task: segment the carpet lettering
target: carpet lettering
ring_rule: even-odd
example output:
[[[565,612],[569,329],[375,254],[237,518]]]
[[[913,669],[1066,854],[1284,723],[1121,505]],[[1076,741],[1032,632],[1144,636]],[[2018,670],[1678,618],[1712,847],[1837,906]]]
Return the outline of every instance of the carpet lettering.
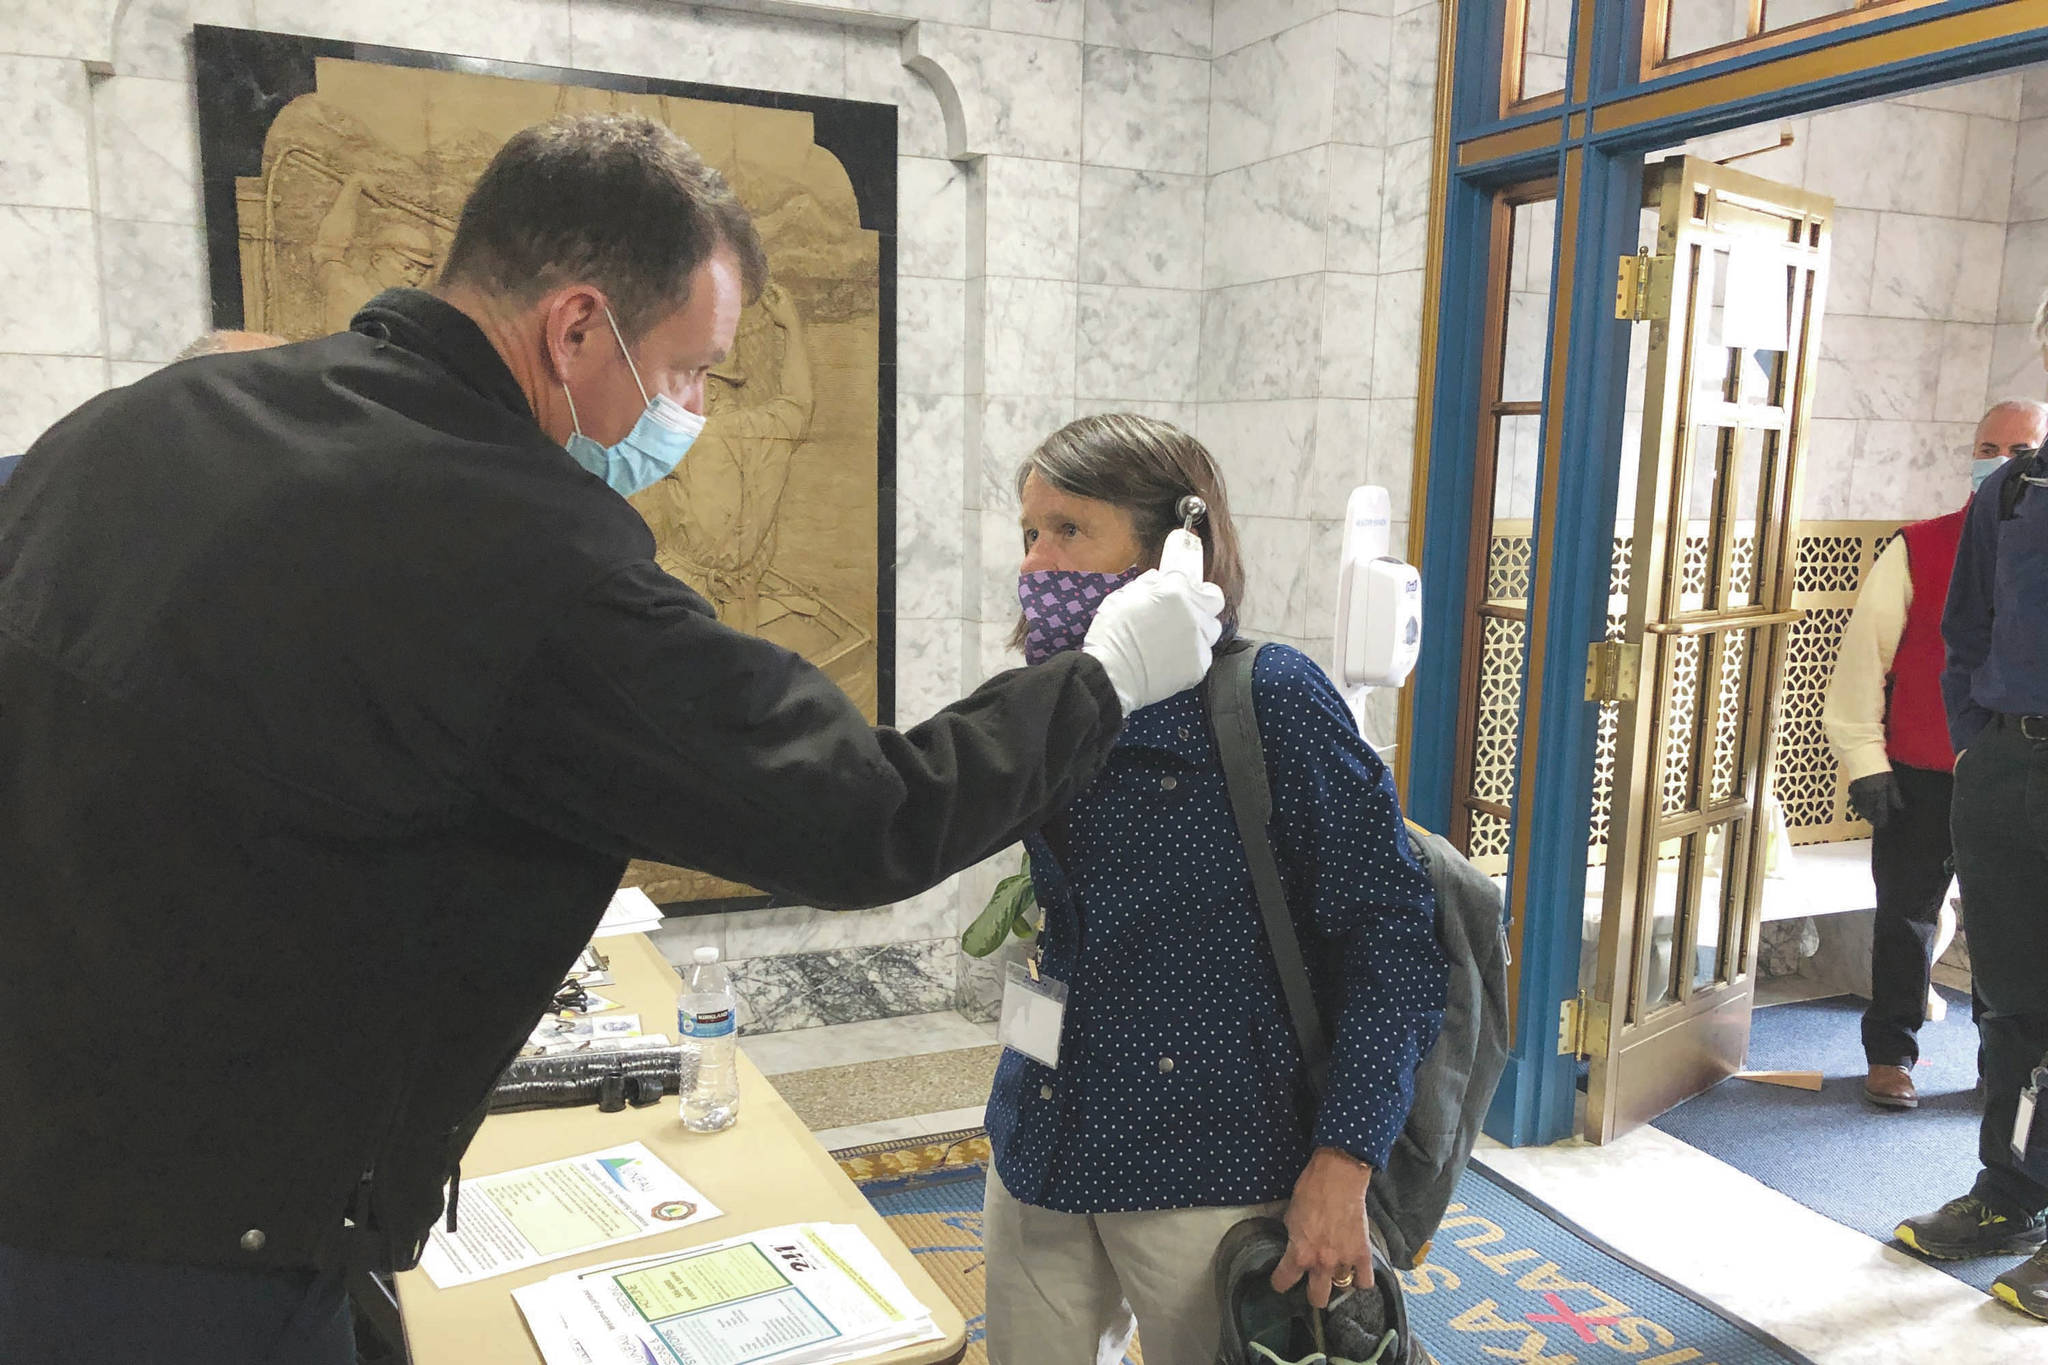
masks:
[[[1593,1283],[1567,1276],[1557,1262],[1533,1248],[1515,1245],[1503,1227],[1457,1203],[1450,1204],[1438,1231],[1477,1271],[1430,1263],[1402,1273],[1403,1288],[1412,1299],[1461,1289],[1474,1273],[1490,1272],[1532,1299],[1525,1308],[1505,1307],[1497,1298],[1487,1298],[1449,1318],[1450,1331],[1470,1337],[1494,1336],[1494,1341],[1474,1341],[1486,1357],[1534,1365],[1596,1365],[1622,1356],[1644,1365],[1715,1365],[1695,1347],[1677,1347],[1677,1335]],[[1458,1358],[1447,1341],[1440,1357]]]

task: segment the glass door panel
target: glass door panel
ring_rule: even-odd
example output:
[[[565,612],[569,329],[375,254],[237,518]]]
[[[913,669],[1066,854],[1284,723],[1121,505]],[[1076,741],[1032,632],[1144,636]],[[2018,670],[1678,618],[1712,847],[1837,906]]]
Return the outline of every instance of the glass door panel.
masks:
[[[1803,24],[1811,21],[1850,13],[1858,7],[1859,0],[1765,0],[1763,31],[1771,32]]]
[[[1567,81],[1571,19],[1575,0],[1509,0],[1504,31],[1502,113],[1554,104],[1560,100]]]
[[[1751,20],[1752,0],[1673,0],[1668,11],[1664,57],[1668,60],[1687,56],[1745,39],[1752,35]]]
[[[1538,467],[1543,437],[1543,398],[1550,323],[1555,204],[1549,184],[1538,184],[1505,191],[1496,200],[1490,271],[1482,443],[1476,459],[1475,499],[1460,738],[1451,837],[1483,871],[1504,881],[1512,854],[1522,742]]]
[[[1648,347],[1627,556],[1618,555],[1609,626],[1635,683],[1607,700],[1601,733],[1613,735],[1597,957],[1590,983],[1591,1055],[1584,1132],[1604,1142],[1735,1070],[1746,1048],[1759,910],[1764,803],[1773,759],[1771,738],[1792,612],[1786,549],[1813,374],[1833,210],[1831,201],[1693,158],[1673,157],[1650,171],[1658,228],[1646,324]]]
[[[1735,57],[1818,32],[1828,31],[1942,3],[1938,0],[1648,0],[1644,8],[1640,73],[1644,79]]]

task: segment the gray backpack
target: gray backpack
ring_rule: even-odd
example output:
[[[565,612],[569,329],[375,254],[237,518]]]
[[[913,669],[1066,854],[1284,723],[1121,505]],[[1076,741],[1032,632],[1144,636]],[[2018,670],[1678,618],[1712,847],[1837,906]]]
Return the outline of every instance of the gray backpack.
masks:
[[[1410,1270],[1423,1258],[1463,1172],[1504,1068],[1508,1033],[1507,972],[1509,957],[1502,897],[1491,881],[1443,839],[1411,825],[1411,850],[1431,877],[1436,896],[1436,929],[1450,968],[1443,1030],[1415,1072],[1413,1107],[1384,1170],[1374,1173],[1367,1202],[1373,1230],[1395,1267]],[[1221,650],[1204,685],[1205,706],[1221,759],[1234,815],[1247,854],[1266,932],[1312,1088],[1319,1099],[1327,1078],[1330,1039],[1315,1000],[1267,829],[1273,804],[1252,695],[1252,667],[1260,646],[1240,637]]]

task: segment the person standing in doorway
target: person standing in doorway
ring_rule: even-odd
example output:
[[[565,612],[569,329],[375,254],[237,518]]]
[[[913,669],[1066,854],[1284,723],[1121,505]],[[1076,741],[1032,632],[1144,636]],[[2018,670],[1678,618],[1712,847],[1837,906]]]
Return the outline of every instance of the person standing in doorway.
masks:
[[[2032,1122],[2032,1098],[2048,1077],[2048,795],[2048,463],[2037,448],[2015,456],[1991,474],[1968,508],[1943,620],[1948,659],[1941,683],[1956,757],[1952,832],[1977,996],[1985,1097],[1979,1144],[1980,1172],[1970,1192],[1897,1227],[1899,1240],[1928,1255],[1954,1259],[2031,1251],[2031,1257],[1993,1280],[1993,1296],[2040,1319],[2048,1317],[2048,1118]],[[2034,327],[2048,370],[2048,298]]]
[[[1950,820],[1954,759],[1940,683],[1945,660],[1941,621],[1968,505],[1964,509],[1906,526],[1880,554],[1859,594],[1829,687],[1823,719],[1830,743],[1850,781],[1850,810],[1873,827],[1871,857],[1877,900],[1871,959],[1871,999],[1861,1024],[1868,1068],[1864,1096],[1875,1105],[1909,1110],[1919,1103],[1911,1071],[1918,1058],[1917,1032],[1926,1015],[1939,917],[1951,879]],[[2010,399],[1992,407],[1977,426],[1972,489],[2016,453],[2030,452],[2048,438],[2048,403]]]

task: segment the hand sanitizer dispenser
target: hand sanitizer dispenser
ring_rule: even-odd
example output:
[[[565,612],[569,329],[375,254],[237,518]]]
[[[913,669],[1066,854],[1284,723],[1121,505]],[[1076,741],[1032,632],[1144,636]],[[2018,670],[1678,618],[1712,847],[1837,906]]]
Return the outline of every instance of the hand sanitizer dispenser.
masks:
[[[1360,486],[1349,497],[1339,566],[1333,680],[1346,695],[1372,687],[1397,687],[1404,683],[1417,661],[1421,639],[1421,590],[1418,570],[1391,556],[1391,507],[1389,491],[1379,486]]]

